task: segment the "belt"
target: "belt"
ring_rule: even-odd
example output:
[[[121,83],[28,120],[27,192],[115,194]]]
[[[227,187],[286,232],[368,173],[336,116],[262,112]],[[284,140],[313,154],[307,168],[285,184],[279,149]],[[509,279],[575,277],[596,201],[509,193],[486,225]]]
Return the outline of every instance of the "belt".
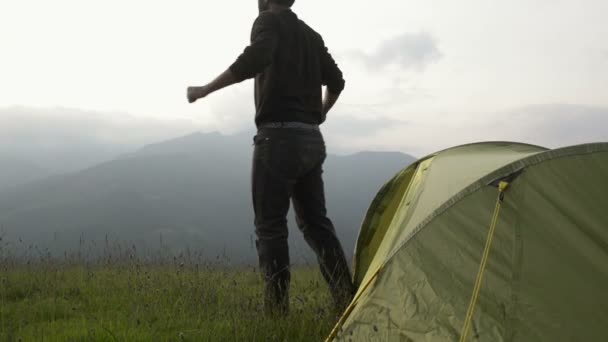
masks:
[[[269,123],[264,123],[259,126],[258,129],[279,128],[288,128],[307,129],[317,131],[319,131],[319,125],[314,124],[310,124],[298,122],[271,122]]]

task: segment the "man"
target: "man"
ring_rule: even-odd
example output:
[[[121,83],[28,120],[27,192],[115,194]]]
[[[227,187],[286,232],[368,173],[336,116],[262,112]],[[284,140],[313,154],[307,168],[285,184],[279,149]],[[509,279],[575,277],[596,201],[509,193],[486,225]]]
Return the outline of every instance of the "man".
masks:
[[[326,48],[321,36],[300,20],[290,9],[295,0],[259,0],[260,14],[253,24],[251,43],[231,66],[211,83],[201,87],[188,87],[187,97],[190,103],[224,87],[255,77],[256,124],[259,132],[254,138],[255,145],[252,170],[252,188],[259,263],[265,286],[264,304],[266,312],[283,314],[288,311],[288,293],[290,281],[287,216],[291,198],[296,214],[296,221],[307,242],[317,255],[322,273],[330,288],[337,310],[341,311],[348,305],[355,291],[343,250],[336,236],[335,229],[326,212],[322,167],[326,154],[325,145],[319,126],[337,100],[345,84],[340,70]],[[324,99],[322,95],[322,84],[327,86]]]

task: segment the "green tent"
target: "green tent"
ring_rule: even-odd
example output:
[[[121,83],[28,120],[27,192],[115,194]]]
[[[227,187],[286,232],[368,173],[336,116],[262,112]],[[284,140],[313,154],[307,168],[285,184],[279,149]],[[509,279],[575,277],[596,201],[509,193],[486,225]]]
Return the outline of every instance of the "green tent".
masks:
[[[373,201],[362,226],[355,252],[354,279],[359,288],[357,295],[328,339],[343,341],[608,341],[608,143],[591,144],[552,150],[524,144],[495,142],[465,145],[430,155],[405,168],[384,186]]]

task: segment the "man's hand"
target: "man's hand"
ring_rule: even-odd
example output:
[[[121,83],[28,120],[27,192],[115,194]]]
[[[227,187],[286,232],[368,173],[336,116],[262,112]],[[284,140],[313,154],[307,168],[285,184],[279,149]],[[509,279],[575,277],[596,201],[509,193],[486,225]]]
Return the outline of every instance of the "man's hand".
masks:
[[[188,87],[187,90],[187,95],[188,101],[189,103],[193,103],[199,99],[206,97],[210,92],[207,87],[208,86],[203,86],[199,87]]]
[[[203,98],[216,91],[239,82],[239,81],[232,72],[228,69],[210,83],[204,86],[198,87],[188,87],[187,92],[187,96],[189,103],[193,103],[199,99]]]

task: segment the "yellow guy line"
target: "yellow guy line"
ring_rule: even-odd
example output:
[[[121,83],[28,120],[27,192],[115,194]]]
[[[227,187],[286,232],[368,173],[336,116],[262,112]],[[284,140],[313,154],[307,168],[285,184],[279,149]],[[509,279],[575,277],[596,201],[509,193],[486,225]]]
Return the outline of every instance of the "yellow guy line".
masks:
[[[498,220],[499,214],[504,197],[504,193],[510,184],[502,180],[499,185],[499,193],[487,239],[477,275],[473,292],[466,315],[459,342],[465,342],[468,336],[470,326],[474,313],[483,277],[494,236],[495,230]]]

